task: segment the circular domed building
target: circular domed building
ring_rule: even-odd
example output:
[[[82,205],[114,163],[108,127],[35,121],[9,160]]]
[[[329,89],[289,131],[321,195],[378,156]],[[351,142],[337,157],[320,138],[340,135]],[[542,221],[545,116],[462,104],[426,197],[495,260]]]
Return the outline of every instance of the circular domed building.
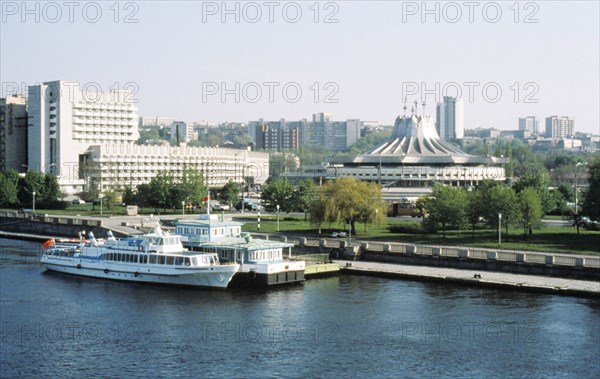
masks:
[[[413,115],[397,117],[392,134],[389,140],[366,153],[353,157],[332,157],[327,160],[325,179],[332,179],[342,176],[350,176],[363,180],[381,183],[383,199],[393,204],[390,214],[400,214],[399,209],[415,200],[420,196],[430,192],[435,183],[469,188],[484,180],[506,181],[504,165],[508,163],[508,158],[484,157],[469,155],[440,137],[437,132],[433,119],[429,116],[419,116],[413,111]]]

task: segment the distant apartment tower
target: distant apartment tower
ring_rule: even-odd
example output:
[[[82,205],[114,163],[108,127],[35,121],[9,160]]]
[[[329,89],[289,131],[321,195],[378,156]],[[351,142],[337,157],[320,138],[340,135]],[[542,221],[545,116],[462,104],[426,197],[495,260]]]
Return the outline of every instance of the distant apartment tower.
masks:
[[[546,118],[546,137],[549,138],[559,139],[566,138],[572,138],[574,135],[574,120],[566,116],[551,116]]]
[[[181,143],[187,143],[194,139],[195,132],[193,126],[186,123],[182,121],[174,121],[170,126],[171,142],[172,142],[178,145]]]
[[[273,150],[281,151],[286,150],[297,150],[300,143],[299,134],[300,136],[300,127],[297,123],[287,122],[283,118],[279,121],[264,121],[261,119],[258,121],[253,121],[249,123],[249,129],[253,139],[258,149]]]
[[[539,124],[537,116],[525,116],[527,117],[523,117],[519,118],[519,126],[518,130],[524,131],[525,130],[529,131],[530,133],[535,135],[539,133]]]
[[[27,104],[25,96],[21,95],[13,95],[0,99],[0,171],[14,169],[22,172],[27,170],[27,140],[28,136],[27,129],[28,122],[27,117]]]
[[[324,136],[325,134],[325,146],[333,151],[341,151],[345,150],[352,145],[360,138],[361,122],[357,119],[351,120],[329,122],[326,126]]]
[[[359,119],[354,119],[343,121],[331,121],[331,114],[323,113],[313,114],[312,123],[304,119],[297,121],[286,121],[282,119],[279,121],[270,121],[266,122],[261,119],[257,121],[250,121],[248,129],[249,133],[256,145],[258,149],[276,150],[280,151],[285,150],[297,150],[301,145],[306,144],[320,145],[332,151],[343,151],[356,142],[360,137],[362,123]]]
[[[362,122],[358,119],[354,119],[343,121],[333,121],[330,113],[317,113],[312,115],[312,123],[307,123],[303,137],[303,142],[312,144],[321,145],[332,151],[342,151],[347,149],[359,139],[362,126]]]
[[[464,104],[462,99],[457,100],[455,97],[444,96],[442,103],[438,103],[436,107],[436,128],[440,137],[446,140],[452,140],[464,137]]]
[[[139,117],[139,128],[159,128],[170,127],[172,123],[176,121],[176,120],[172,118],[162,117]]]
[[[79,90],[79,83],[66,81],[54,81],[28,87],[29,116],[28,161],[29,169],[57,175],[63,191],[70,194],[83,190],[84,182],[80,169],[85,163],[83,155],[90,145],[97,145],[119,143],[132,143],[139,139],[137,109],[131,98],[131,91],[113,90],[107,93],[95,93]]]

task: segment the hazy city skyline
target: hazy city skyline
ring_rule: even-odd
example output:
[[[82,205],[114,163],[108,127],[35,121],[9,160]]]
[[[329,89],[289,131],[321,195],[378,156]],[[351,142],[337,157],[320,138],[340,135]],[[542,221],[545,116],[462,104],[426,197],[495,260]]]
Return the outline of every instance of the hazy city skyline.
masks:
[[[69,80],[105,91],[116,88],[134,89],[140,116],[161,116],[185,120],[214,122],[311,118],[312,113],[325,112],[339,120],[358,118],[392,125],[396,116],[403,113],[403,97],[407,98],[408,113],[414,101],[426,102],[426,113],[435,117],[435,102],[442,102],[442,96],[463,92],[465,128],[489,127],[518,130],[518,117],[537,116],[540,121],[552,115],[573,117],[576,132],[599,133],[599,107],[600,27],[598,2],[427,2],[425,9],[422,2],[228,2],[224,10],[222,2],[138,2],[114,3],[40,3],[2,2],[0,45],[0,70],[2,96],[26,91],[26,85],[55,80]]]

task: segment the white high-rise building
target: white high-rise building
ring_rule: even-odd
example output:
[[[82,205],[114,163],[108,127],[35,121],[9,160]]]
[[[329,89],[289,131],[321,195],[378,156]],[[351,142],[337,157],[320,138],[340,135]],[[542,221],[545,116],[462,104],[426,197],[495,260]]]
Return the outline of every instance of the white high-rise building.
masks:
[[[539,125],[537,116],[525,116],[527,117],[523,117],[519,118],[519,130],[527,130],[533,134],[535,134],[534,135],[539,133]]]
[[[115,90],[108,93],[97,93],[80,90],[78,83],[66,81],[53,81],[29,87],[28,102],[29,124],[28,137],[28,169],[55,174],[58,178],[61,190],[69,194],[83,190],[84,182],[80,174],[80,159],[90,145],[98,145],[116,143],[133,143],[139,138],[137,108],[131,97],[131,91]]]
[[[452,97],[444,96],[442,103],[438,103],[436,107],[436,128],[440,137],[446,140],[450,140],[459,139],[464,137],[464,103],[462,99],[457,100],[456,98]]]
[[[574,120],[566,116],[551,116],[546,118],[546,137],[549,138],[561,139],[564,138],[572,138],[574,135]]]

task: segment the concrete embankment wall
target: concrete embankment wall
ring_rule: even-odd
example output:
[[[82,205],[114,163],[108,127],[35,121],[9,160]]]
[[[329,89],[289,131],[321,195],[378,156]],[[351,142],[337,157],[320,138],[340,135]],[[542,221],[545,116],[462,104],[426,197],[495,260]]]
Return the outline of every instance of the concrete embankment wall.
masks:
[[[298,248],[294,250],[316,253],[331,253],[334,258],[358,260],[413,265],[504,272],[592,280],[600,280],[600,257],[578,256],[565,254],[561,254],[464,247],[419,245],[404,243],[364,242],[356,243],[351,246],[345,241],[340,240],[332,241],[324,239],[296,238],[281,236],[272,236],[269,238],[294,243]]]
[[[75,238],[79,238],[79,233],[85,231],[86,235],[91,231],[97,236],[106,236],[107,229],[102,226],[101,220],[95,220],[80,218],[46,217],[42,215],[21,214],[14,212],[0,212],[0,231],[4,231],[8,234],[13,233],[46,236],[51,236]],[[121,237],[118,232],[113,234],[117,237]],[[20,238],[26,238],[21,235]]]

